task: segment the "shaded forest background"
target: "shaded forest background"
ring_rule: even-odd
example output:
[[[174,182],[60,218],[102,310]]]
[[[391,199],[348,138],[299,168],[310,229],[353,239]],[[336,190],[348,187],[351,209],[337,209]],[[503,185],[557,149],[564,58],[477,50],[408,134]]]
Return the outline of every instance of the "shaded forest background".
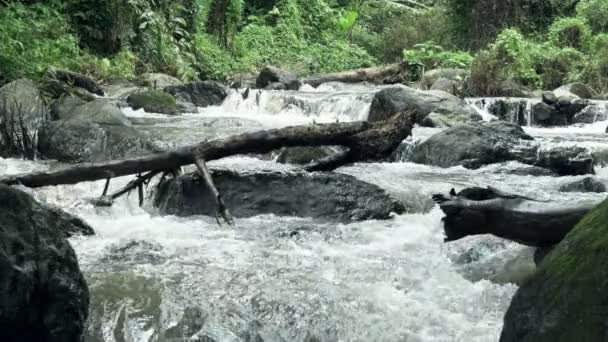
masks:
[[[102,80],[131,79],[144,72],[162,72],[176,76],[184,81],[198,79],[228,80],[244,73],[254,73],[265,65],[271,64],[302,74],[337,71],[403,61],[429,69],[441,67],[469,69],[475,94],[491,95],[505,80],[533,89],[552,89],[568,82],[582,81],[601,93],[608,93],[608,0],[292,0],[76,0],[20,1],[0,0],[0,84],[22,77],[41,78],[51,66],[82,72]]]

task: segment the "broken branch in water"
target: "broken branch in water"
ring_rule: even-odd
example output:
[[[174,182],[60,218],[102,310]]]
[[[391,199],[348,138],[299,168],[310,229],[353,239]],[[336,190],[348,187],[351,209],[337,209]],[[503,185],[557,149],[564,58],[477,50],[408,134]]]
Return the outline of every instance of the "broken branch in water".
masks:
[[[199,158],[195,158],[195,164],[201,176],[212,193],[214,197],[216,204],[216,219],[219,225],[221,225],[219,218],[220,214],[225,222],[229,225],[233,225],[234,220],[226,206],[222,198],[221,194],[216,187],[213,181],[212,176],[204,160]]]

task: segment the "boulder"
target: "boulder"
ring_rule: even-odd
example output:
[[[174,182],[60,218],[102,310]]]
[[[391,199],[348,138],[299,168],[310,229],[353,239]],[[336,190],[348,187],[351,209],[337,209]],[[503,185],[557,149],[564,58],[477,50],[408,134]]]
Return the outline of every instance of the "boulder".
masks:
[[[560,147],[549,150],[542,150],[538,144],[532,142],[533,138],[526,134],[518,125],[501,121],[495,121],[488,123],[476,123],[457,125],[434,135],[422,143],[415,146],[411,158],[412,162],[443,167],[451,167],[461,165],[465,167],[474,169],[485,165],[510,161],[515,161],[548,169],[559,175],[579,175],[593,173],[593,158],[588,150],[578,147]]]
[[[180,80],[172,76],[166,74],[158,73],[145,73],[140,75],[137,82],[140,85],[152,89],[156,89],[161,90],[167,87],[172,86],[179,86],[184,84]]]
[[[585,192],[600,193],[607,192],[606,185],[598,180],[592,177],[585,177],[583,179],[567,183],[560,186],[559,191],[562,192]]]
[[[46,89],[56,97],[60,97],[67,93],[70,93],[69,89],[80,88],[91,94],[94,94],[100,96],[105,96],[104,92],[97,82],[97,81],[90,77],[82,74],[67,70],[52,68],[47,72],[45,80],[46,85]]]
[[[374,96],[369,113],[368,121],[378,121],[385,120],[398,113],[410,108],[416,110],[417,116],[417,122],[421,123],[431,111],[441,115],[451,115],[451,121],[465,123],[463,122],[479,121],[482,119],[472,106],[468,105],[461,99],[451,94],[439,90],[423,91],[403,86],[395,86],[378,91]]]
[[[135,110],[143,108],[145,112],[152,113],[158,113],[170,115],[174,115],[178,114],[178,108],[175,97],[168,93],[157,90],[148,90],[148,91],[133,93],[127,99],[127,103]]]
[[[65,96],[53,101],[50,107],[50,115],[52,120],[59,120],[63,117],[66,118],[69,113],[73,113],[76,108],[83,105],[88,102],[76,96]]]
[[[520,287],[513,298],[505,316],[500,342],[542,342],[565,341],[604,341],[608,333],[606,322],[608,315],[608,267],[608,201],[604,201],[584,217],[576,226],[542,261],[534,275]]]
[[[77,342],[82,340],[89,309],[89,293],[85,279],[79,268],[76,254],[65,237],[71,232],[79,230],[78,224],[84,224],[80,219],[76,225],[66,213],[51,210],[35,201],[32,197],[22,191],[0,184],[0,264],[0,333],[3,341],[12,342],[22,341]]]
[[[546,91],[542,93],[542,101],[547,104],[549,105],[553,105],[557,103],[558,101],[558,99],[554,92],[550,91]]]
[[[464,69],[452,68],[441,68],[439,69],[434,69],[426,71],[423,76],[422,81],[422,86],[424,89],[428,89],[434,85],[439,79],[445,79],[459,82],[463,82],[469,74],[469,70]]]
[[[405,207],[380,188],[347,175],[336,173],[299,173],[278,171],[274,172],[242,173],[225,170],[214,170],[213,175],[214,182],[221,193],[225,203],[235,217],[248,217],[263,214],[271,214],[286,216],[310,217],[326,221],[350,222],[371,219],[388,219],[393,212],[404,213]],[[216,202],[203,181],[195,174],[188,174],[174,179],[166,180],[160,183],[154,199],[154,204],[163,214],[183,216],[198,215],[206,215],[215,216]]]
[[[436,113],[432,112],[424,118],[420,124],[425,127],[444,128],[450,127],[456,124],[458,124],[458,120],[452,121],[449,114],[443,115]]]
[[[183,85],[164,87],[164,91],[174,96],[179,101],[191,103],[198,107],[204,107],[220,105],[227,96],[227,88],[215,81],[201,81],[197,82],[189,83]]]
[[[56,120],[49,123],[44,132],[41,132],[38,148],[41,154],[47,158],[55,159],[66,162],[93,162],[125,158],[159,151],[147,136],[133,127],[130,121],[114,103],[105,99],[99,99],[94,101],[78,105],[64,112],[56,113]]]
[[[274,89],[278,89],[279,86],[274,83],[282,84],[281,88],[283,87],[287,90],[297,90],[301,87],[302,83],[295,74],[289,72],[272,66],[265,66],[260,72],[256,80],[256,87],[260,89],[264,89],[271,85]]]
[[[438,90],[446,92],[451,94],[456,95],[459,93],[462,88],[462,82],[452,80],[444,78],[440,78],[431,86],[430,90]]]
[[[603,105],[592,103],[587,106],[575,114],[572,119],[572,123],[594,123],[600,121],[604,121],[608,120],[608,112],[607,108]]]
[[[540,122],[548,121],[557,114],[557,110],[552,106],[544,102],[540,102],[533,105],[532,110],[532,116],[535,123]]]
[[[317,147],[300,147],[282,148],[279,153],[277,158],[277,162],[287,164],[294,164],[305,165],[339,153],[343,151],[343,148],[336,146],[319,146]]]
[[[501,82],[498,86],[496,92],[497,90],[496,96],[507,97],[511,97],[524,98],[529,96],[529,91],[523,86],[511,80],[506,80]]]
[[[0,155],[7,157],[17,156],[32,159],[36,158],[36,151],[38,132],[42,130],[48,120],[48,110],[38,88],[34,82],[28,79],[20,79],[9,83],[0,88],[0,118],[12,117],[14,119],[5,121],[0,126]],[[21,120],[24,123],[25,135],[20,125]]]
[[[593,98],[594,92],[590,87],[580,82],[576,82],[564,85],[554,90],[554,93],[559,97],[563,95],[571,96],[571,94],[583,99],[589,99]]]

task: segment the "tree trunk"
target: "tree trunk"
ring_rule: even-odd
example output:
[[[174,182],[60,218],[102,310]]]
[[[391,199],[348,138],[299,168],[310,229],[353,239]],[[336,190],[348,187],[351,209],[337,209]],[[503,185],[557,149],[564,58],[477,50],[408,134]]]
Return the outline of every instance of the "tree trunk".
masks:
[[[573,205],[560,205],[550,202],[541,202],[520,196],[501,193],[492,189],[484,189],[475,188],[463,190],[460,194],[451,193],[449,197],[442,195],[434,195],[435,200],[446,215],[443,219],[446,242],[454,241],[472,235],[490,234],[530,246],[537,247],[548,247],[559,243],[565,236],[597,203],[577,203]]]
[[[410,133],[415,119],[412,112],[403,112],[385,121],[371,123],[367,122],[338,123],[304,126],[296,126],[243,134],[231,137],[201,143],[166,152],[143,157],[99,163],[84,163],[58,171],[24,174],[0,178],[0,183],[11,185],[20,184],[29,187],[37,187],[84,182],[155,171],[170,171],[185,165],[193,164],[196,158],[207,160],[215,160],[233,155],[253,153],[267,153],[282,147],[337,145],[348,147],[350,151],[348,162],[376,160],[388,157]]]
[[[352,70],[335,73],[321,74],[311,76],[302,80],[303,83],[308,84],[314,87],[317,87],[321,84],[328,82],[357,83],[360,82],[369,82],[377,84],[394,83],[398,83],[402,81],[402,76],[404,72],[402,64],[392,64],[390,65]]]

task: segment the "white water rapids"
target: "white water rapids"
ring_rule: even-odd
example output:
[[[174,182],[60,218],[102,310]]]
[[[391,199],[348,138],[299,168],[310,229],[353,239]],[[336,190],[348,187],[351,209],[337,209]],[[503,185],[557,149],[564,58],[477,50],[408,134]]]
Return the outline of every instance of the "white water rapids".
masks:
[[[482,342],[497,341],[502,327],[502,318],[516,289],[516,285],[493,283],[487,279],[503,270],[506,263],[525,249],[516,244],[483,235],[444,245],[440,210],[433,205],[429,195],[473,185],[494,186],[505,191],[543,199],[556,198],[569,201],[603,198],[605,194],[566,194],[558,192],[559,185],[581,177],[517,176],[508,171],[522,167],[515,163],[495,165],[472,171],[460,167],[445,169],[407,163],[356,164],[338,170],[380,186],[406,203],[412,212],[387,221],[367,221],[350,224],[319,223],[310,219],[267,215],[237,220],[236,228],[219,227],[212,217],[158,217],[150,207],[138,208],[135,196],[121,199],[111,208],[94,208],[86,199],[100,194],[104,182],[81,183],[77,185],[52,187],[31,191],[38,199],[57,205],[85,219],[96,231],[96,236],[71,239],[91,291],[91,316],[86,341],[146,342],[151,341],[267,341],[291,341]],[[138,126],[171,146],[258,129],[290,125],[365,119],[373,93],[364,87],[345,88],[334,85],[315,91],[250,93],[247,100],[235,91],[222,106],[204,109],[201,113],[173,117],[125,111]],[[525,128],[545,144],[575,144],[608,151],[604,122],[575,128]],[[0,159],[0,173],[9,174],[56,167],[51,163]],[[216,162],[234,168],[282,168],[273,162],[246,157],[236,157]],[[439,130],[418,128],[414,132],[415,139],[422,139]],[[608,182],[608,169],[597,168],[599,180]],[[124,177],[113,181],[112,189],[124,185],[130,178]],[[291,238],[287,233],[295,229],[301,233]]]

